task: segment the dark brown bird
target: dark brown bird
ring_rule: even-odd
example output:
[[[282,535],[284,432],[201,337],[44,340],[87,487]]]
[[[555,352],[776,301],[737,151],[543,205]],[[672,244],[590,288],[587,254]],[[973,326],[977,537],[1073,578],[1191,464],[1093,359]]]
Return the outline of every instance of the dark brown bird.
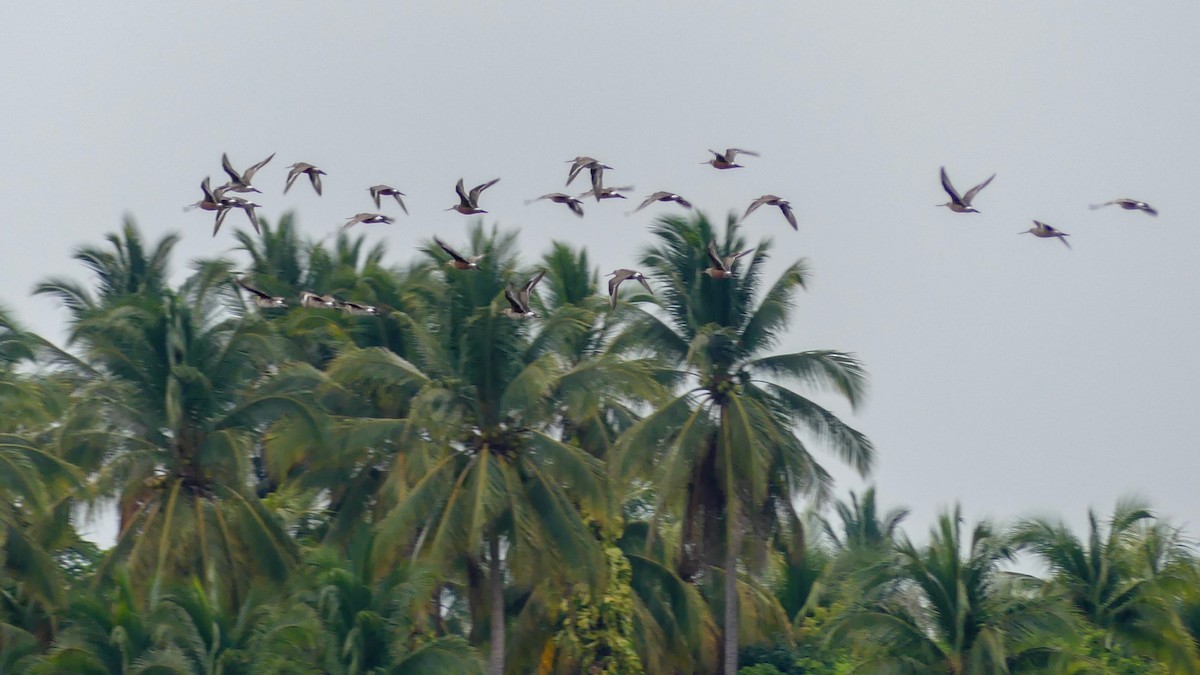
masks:
[[[1071,247],[1066,237],[1070,235],[1040,221],[1033,220],[1034,227],[1019,233],[1029,233],[1040,238],[1057,238],[1066,246],[1070,249]]]
[[[247,284],[242,279],[238,278],[234,280],[237,285],[251,294],[251,299],[259,308],[287,308],[285,298],[277,296],[272,296],[262,291]]]
[[[303,174],[307,174],[316,193],[320,196],[322,193],[321,175],[328,175],[324,171],[311,164],[300,162],[289,166],[290,171],[287,177],[284,193],[286,194],[298,177]]]
[[[351,227],[356,224],[360,223],[367,224],[390,224],[394,222],[394,218],[378,213],[359,213],[348,220],[342,227],[343,229]]]
[[[373,186],[368,189],[373,199],[377,209],[381,208],[381,197],[388,196],[393,196],[406,215],[408,214],[407,208],[401,198],[405,194],[389,186],[380,184]]]
[[[714,279],[728,279],[735,278],[736,274],[733,268],[738,259],[754,251],[753,248],[721,258],[717,251],[714,242],[710,241],[707,248],[708,255],[713,265],[703,271]]]
[[[710,149],[709,152],[713,154],[715,158],[701,163],[709,164],[715,168],[722,169],[743,168],[743,165],[735,163],[735,159],[738,154],[758,157],[758,153],[736,148],[729,148],[723,153],[718,152]]]
[[[260,193],[261,191],[251,185],[251,181],[255,173],[269,162],[276,155],[273,153],[267,158],[258,163],[251,166],[241,173],[237,172],[232,166],[225,152],[222,157],[222,166],[224,170],[230,178],[229,182],[225,184],[224,188],[229,191],[233,192],[242,193],[251,192]]]
[[[435,236],[434,241],[438,246],[452,258],[446,264],[461,270],[478,269],[477,261],[485,257],[485,254],[476,255],[468,257],[462,255]]]
[[[652,296],[654,294],[644,275],[638,271],[622,268],[614,271],[605,276],[612,276],[608,283],[608,291],[610,299],[610,307],[615,309],[617,301],[619,287],[625,280],[630,279],[637,280]]]
[[[478,207],[478,200],[482,192],[498,182],[499,178],[494,179],[471,189],[469,193],[465,192],[463,179],[460,178],[456,185],[456,192],[460,198],[460,203],[445,210],[454,210],[465,215],[484,213],[488,212]]]
[[[584,212],[582,208],[580,200],[563,193],[550,193],[525,202],[527,205],[540,200],[549,200],[553,202],[567,205],[570,210],[580,217],[584,217]]]
[[[529,306],[529,297],[531,292],[544,276],[546,271],[542,270],[529,280],[517,291],[510,283],[503,293],[510,306],[503,311],[506,316],[516,319],[524,319],[537,318],[538,314]]]
[[[957,213],[980,213],[972,205],[973,198],[994,179],[996,174],[994,174],[986,180],[967,191],[964,195],[960,196],[950,181],[944,167],[941,167],[940,174],[941,182],[944,189],[950,197],[950,202],[936,206],[945,206]]]
[[[790,202],[775,195],[768,194],[760,197],[753,201],[743,216],[742,221],[754,211],[761,206],[768,205],[779,207],[784,216],[793,229],[798,231],[798,226],[795,215],[791,207]]]
[[[1121,198],[1101,204],[1089,205],[1092,210],[1099,209],[1109,205],[1116,205],[1126,210],[1137,210],[1142,211],[1152,216],[1158,216],[1158,211],[1146,203],[1141,201],[1127,198]]]
[[[636,212],[657,201],[666,202],[674,202],[685,208],[692,209],[692,204],[679,195],[674,193],[664,191],[660,191],[647,196],[645,200],[632,212]]]

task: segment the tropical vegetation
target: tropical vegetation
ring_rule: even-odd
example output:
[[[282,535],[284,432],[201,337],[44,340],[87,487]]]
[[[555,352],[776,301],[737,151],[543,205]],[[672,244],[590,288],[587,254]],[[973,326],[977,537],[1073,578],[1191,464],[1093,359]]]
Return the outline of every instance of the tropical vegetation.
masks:
[[[637,261],[655,293],[628,290],[612,308],[586,251],[556,241],[538,260],[518,256],[516,232],[473,224],[466,247],[483,259],[478,269],[454,270],[432,242],[405,263],[387,263],[387,249],[341,233],[334,242],[301,240],[291,216],[236,235],[239,249],[227,257],[191,261],[179,277],[175,235],[151,237],[133,223],[74,253],[87,277],[43,279],[34,289],[65,312],[61,340],[36,334],[0,308],[0,671],[38,673],[949,673],[1200,673],[1200,564],[1182,531],[1136,499],[1122,499],[1108,517],[1089,511],[1084,532],[1053,518],[968,523],[955,504],[920,538],[905,533],[906,509],[880,507],[874,488],[839,501],[828,463],[842,463],[867,478],[880,449],[828,406],[830,400],[854,410],[867,396],[867,371],[852,353],[833,349],[779,351],[810,273],[806,260],[774,261],[771,239],[750,240],[732,217],[721,226],[702,216],[660,218]],[[261,307],[245,296],[235,279],[286,299],[308,289],[378,309],[353,314],[326,307]],[[545,279],[532,298],[533,321],[505,316],[505,289],[545,270]],[[710,241],[722,256],[753,249],[728,280],[706,275]],[[102,549],[83,534],[98,522],[116,529]]]

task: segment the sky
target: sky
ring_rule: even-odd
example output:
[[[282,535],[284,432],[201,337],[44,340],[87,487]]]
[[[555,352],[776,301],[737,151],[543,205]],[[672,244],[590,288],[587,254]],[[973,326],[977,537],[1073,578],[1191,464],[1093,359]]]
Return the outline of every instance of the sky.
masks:
[[[357,226],[403,264],[434,234],[461,244],[471,219],[452,212],[454,183],[503,179],[481,199],[487,223],[519,229],[524,259],[531,263],[557,239],[585,247],[602,272],[634,265],[654,217],[679,208],[661,204],[627,216],[640,197],[658,190],[677,191],[717,221],[767,192],[791,199],[800,223],[797,233],[769,206],[746,219],[746,237],[775,239],[770,279],[796,258],[806,258],[813,274],[779,352],[835,348],[857,354],[871,375],[870,399],[857,411],[829,402],[878,446],[878,464],[865,481],[819,452],[838,479],[839,494],[876,483],[882,505],[912,508],[907,528],[919,538],[940,511],[960,501],[969,520],[1053,513],[1080,528],[1088,507],[1107,514],[1121,495],[1142,495],[1161,513],[1200,536],[1196,491],[1200,313],[1199,230],[1187,206],[1200,171],[1199,3],[1130,3],[1087,0],[1015,3],[914,0],[907,2],[311,3],[19,3],[6,9],[1,71],[0,178],[7,246],[0,247],[0,302],[31,328],[61,341],[65,316],[50,297],[30,295],[35,283],[53,274],[87,278],[71,251],[99,243],[130,214],[150,240],[181,232],[174,269],[181,280],[191,259],[231,252],[241,213],[231,213],[214,239],[211,214],[181,208],[199,199],[201,178],[222,182],[221,152],[240,169],[278,152],[258,175],[260,214],[271,220],[295,210],[302,235],[323,238],[357,212],[375,210],[365,188],[383,182],[403,190],[410,213],[390,225]],[[563,188],[567,159],[594,156],[614,167],[606,182],[637,187],[630,202],[586,203],[582,221],[557,204],[524,201]],[[961,192],[997,173],[975,202],[980,214],[949,213],[937,174],[943,164]],[[328,171],[322,198],[303,183],[282,195],[287,166],[301,160]],[[756,150],[743,169],[719,171],[700,164],[725,146]],[[1069,233],[1073,248],[1020,233],[1036,218]],[[1120,196],[1146,200],[1162,215],[1087,207]]]

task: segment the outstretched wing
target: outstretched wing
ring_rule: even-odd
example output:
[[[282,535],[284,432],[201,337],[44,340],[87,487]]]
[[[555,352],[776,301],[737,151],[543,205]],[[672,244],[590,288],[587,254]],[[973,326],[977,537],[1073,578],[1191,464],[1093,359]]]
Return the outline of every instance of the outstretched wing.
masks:
[[[464,263],[468,262],[462,255],[435,236],[434,241],[441,249],[453,258]]]
[[[779,207],[788,222],[794,231],[798,231],[798,225],[796,217],[793,210],[789,204],[785,203],[781,203]]]
[[[472,189],[469,194],[469,201],[472,206],[478,206],[478,199],[482,191],[483,191],[497,183],[501,179],[497,178],[477,186]]]
[[[526,309],[515,295],[513,292],[511,287],[505,289],[504,296],[509,303],[513,311],[517,313],[526,313]]]
[[[944,189],[950,197],[953,203],[962,204],[962,199],[951,183],[943,166],[940,171],[941,182]]]
[[[715,246],[715,242],[710,240],[707,247],[707,254],[714,265],[721,270],[728,271],[728,268],[725,262],[719,255]]]
[[[224,170],[234,183],[243,183],[244,181],[242,177],[232,166],[227,156],[227,153],[222,153],[222,166]]]
[[[994,174],[983,182],[970,189],[964,196],[963,199],[966,203],[970,204],[976,194],[988,185],[995,178],[996,174]]]
[[[242,175],[242,178],[245,183],[249,183],[255,173],[269,162],[276,155],[273,152],[270,156],[260,162],[253,165],[245,170]]]

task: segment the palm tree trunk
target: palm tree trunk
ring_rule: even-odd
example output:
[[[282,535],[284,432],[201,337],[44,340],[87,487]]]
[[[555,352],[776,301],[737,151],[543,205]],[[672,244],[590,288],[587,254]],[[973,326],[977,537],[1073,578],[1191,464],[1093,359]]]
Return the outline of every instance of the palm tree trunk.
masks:
[[[504,671],[505,651],[505,617],[503,597],[503,582],[500,557],[499,535],[493,530],[489,537],[489,581],[491,601],[491,628],[490,632],[491,650],[489,666],[489,675],[503,675]]]
[[[730,513],[729,527],[726,539],[726,549],[724,579],[724,665],[723,672],[727,675],[736,675],[738,668],[738,634],[739,614],[737,584],[737,563],[742,533],[735,514]]]

